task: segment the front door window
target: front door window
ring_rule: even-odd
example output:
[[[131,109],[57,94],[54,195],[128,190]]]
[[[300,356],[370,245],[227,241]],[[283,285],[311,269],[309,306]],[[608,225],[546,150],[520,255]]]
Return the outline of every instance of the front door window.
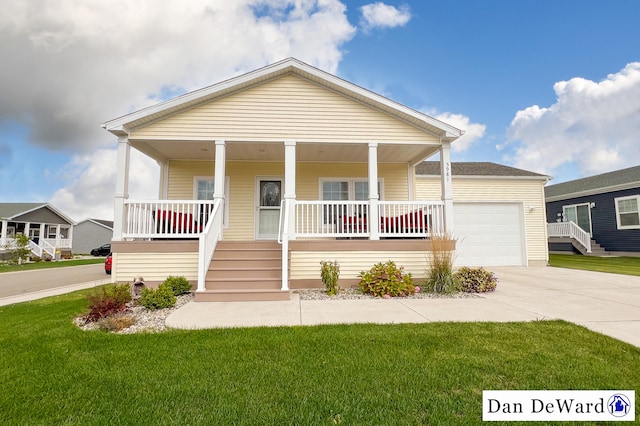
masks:
[[[257,237],[260,239],[276,239],[279,226],[281,198],[282,180],[275,179],[263,180],[259,180],[258,187],[258,204],[257,208],[258,212],[257,218],[258,224],[258,233]]]

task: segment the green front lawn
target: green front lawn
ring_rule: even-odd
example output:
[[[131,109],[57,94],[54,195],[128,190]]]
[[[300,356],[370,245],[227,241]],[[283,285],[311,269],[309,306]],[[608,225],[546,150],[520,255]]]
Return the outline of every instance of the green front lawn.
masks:
[[[25,263],[21,265],[9,265],[4,263],[0,263],[0,273],[5,272],[11,272],[32,270],[64,267],[103,263],[105,262],[105,257],[95,257],[97,258],[68,260],[63,260],[52,262],[47,262],[43,261],[35,263]]]
[[[178,424],[205,425],[240,424],[280,425],[481,424],[482,389],[634,389],[640,395],[640,349],[563,321],[541,321],[526,323],[444,323],[393,325],[348,325],[175,331],[159,334],[115,335],[102,332],[84,332],[72,326],[71,319],[85,308],[85,291],[0,308],[0,424]],[[636,398],[636,413],[640,412],[640,398]]]
[[[640,276],[640,257],[600,257],[576,255],[554,254],[549,254],[549,265],[555,267],[578,269],[602,272],[616,273],[620,274]]]

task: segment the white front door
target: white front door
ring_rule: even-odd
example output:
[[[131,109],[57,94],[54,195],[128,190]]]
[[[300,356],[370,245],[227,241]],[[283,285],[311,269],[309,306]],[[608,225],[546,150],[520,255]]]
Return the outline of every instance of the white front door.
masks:
[[[283,184],[283,178],[277,177],[262,177],[257,179],[256,192],[256,239],[277,239],[278,233]]]

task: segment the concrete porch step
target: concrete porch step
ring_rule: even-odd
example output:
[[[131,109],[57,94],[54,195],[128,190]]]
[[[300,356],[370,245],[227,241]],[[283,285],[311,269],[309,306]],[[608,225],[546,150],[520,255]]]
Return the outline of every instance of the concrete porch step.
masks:
[[[234,290],[229,289],[225,290],[206,290],[202,292],[195,292],[195,302],[226,302],[249,301],[267,301],[290,300],[290,295],[289,291],[275,290],[270,289],[268,290],[249,289],[245,290],[239,289]]]

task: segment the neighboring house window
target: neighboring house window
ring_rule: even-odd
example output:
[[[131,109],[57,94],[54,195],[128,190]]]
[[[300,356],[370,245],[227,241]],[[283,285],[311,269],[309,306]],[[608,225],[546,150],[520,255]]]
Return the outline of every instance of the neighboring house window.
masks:
[[[615,199],[616,216],[618,229],[640,229],[640,196],[632,196],[630,197],[623,197]]]
[[[207,176],[196,176],[194,179],[194,199],[199,200],[213,200],[214,192],[214,178]],[[223,226],[227,229],[229,221],[229,179],[228,175],[225,179],[225,194]],[[207,218],[203,217],[202,216],[201,221],[206,221]]]

